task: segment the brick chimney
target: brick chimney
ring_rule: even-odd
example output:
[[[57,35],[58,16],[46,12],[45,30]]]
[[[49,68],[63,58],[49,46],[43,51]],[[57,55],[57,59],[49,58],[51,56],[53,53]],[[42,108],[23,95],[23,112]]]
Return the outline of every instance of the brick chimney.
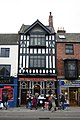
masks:
[[[51,13],[50,11],[49,20],[49,27],[53,27],[53,15],[52,17]]]

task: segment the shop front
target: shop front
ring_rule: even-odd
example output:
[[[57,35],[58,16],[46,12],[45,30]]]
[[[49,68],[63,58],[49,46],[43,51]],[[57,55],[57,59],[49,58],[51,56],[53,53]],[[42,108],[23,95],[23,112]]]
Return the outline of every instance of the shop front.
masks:
[[[1,79],[0,77],[0,104],[2,101],[2,95],[3,93],[8,95],[8,106],[11,107],[16,107],[17,105],[17,78],[11,77],[7,78],[5,78]]]
[[[27,104],[26,103],[27,96],[28,97],[31,95],[41,95],[52,94],[50,93],[55,92],[55,79],[53,78],[19,78],[19,105]]]
[[[61,94],[63,92],[65,95],[67,103],[65,104],[68,104],[70,106],[80,106],[80,80],[61,80],[60,83],[60,90]]]

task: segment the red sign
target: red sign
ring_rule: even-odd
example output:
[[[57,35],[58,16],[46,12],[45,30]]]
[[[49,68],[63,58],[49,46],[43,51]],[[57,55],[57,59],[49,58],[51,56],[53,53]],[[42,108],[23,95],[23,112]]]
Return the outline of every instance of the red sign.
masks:
[[[30,81],[53,81],[57,79],[54,78],[19,78],[19,80],[23,80]]]
[[[4,88],[11,88],[11,86],[4,86]]]

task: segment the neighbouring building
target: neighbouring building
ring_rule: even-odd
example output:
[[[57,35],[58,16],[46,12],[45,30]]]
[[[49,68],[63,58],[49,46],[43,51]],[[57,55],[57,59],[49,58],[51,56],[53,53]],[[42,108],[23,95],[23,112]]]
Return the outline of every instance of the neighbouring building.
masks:
[[[74,106],[78,105],[79,107],[80,103],[80,33],[65,33],[67,32],[63,29],[58,29],[56,36],[56,59],[57,75],[57,80],[59,81],[58,84],[58,94],[61,94],[62,91],[66,96],[67,102],[70,106]]]
[[[45,94],[51,94],[51,92],[55,92],[57,88],[56,87],[56,60],[55,62],[56,56],[55,58],[56,53],[55,44],[56,36],[53,25],[53,17],[50,11],[49,20],[49,25],[47,26],[43,25],[39,20],[37,20],[31,25],[25,25],[23,24],[20,29],[19,34],[19,50],[18,67],[18,76],[19,94],[19,105],[26,104],[26,100],[28,95],[33,94],[31,95],[40,94],[38,95]]]
[[[14,107],[17,106],[17,77],[18,61],[18,34],[0,34],[0,103],[2,100],[2,95],[3,93],[8,94],[8,103],[10,107]]]

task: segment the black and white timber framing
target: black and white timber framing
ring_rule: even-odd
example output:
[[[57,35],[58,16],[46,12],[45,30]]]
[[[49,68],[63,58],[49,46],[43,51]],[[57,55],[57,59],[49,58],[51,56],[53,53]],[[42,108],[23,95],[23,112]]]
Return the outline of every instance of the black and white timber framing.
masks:
[[[45,26],[38,20],[37,20],[31,25],[25,25],[23,24],[19,32],[19,51],[18,68],[19,86],[19,98],[21,98],[19,102],[21,102],[18,104],[25,104],[22,97],[23,97],[22,90],[24,94],[24,90],[25,91],[27,95],[28,93],[35,94],[35,92],[37,92],[40,94],[48,94],[48,91],[52,89],[53,91],[55,88],[55,82],[54,82],[56,79],[56,52],[55,45],[56,47],[55,40],[56,40],[55,35],[56,37],[55,33],[54,28],[49,26]],[[37,87],[37,91],[35,89],[36,85]]]
[[[20,39],[19,44],[19,63],[18,74],[28,75],[32,75],[32,76],[36,75],[43,76],[49,75],[54,76],[56,75],[56,68],[55,57],[56,53],[55,46],[55,32],[52,33],[52,32],[49,28],[45,26],[38,20],[37,21],[32,24],[32,25],[28,27],[23,25],[21,29],[21,31],[23,31],[23,33],[21,32],[19,32],[19,41]],[[24,31],[23,29],[26,27],[26,28]]]

